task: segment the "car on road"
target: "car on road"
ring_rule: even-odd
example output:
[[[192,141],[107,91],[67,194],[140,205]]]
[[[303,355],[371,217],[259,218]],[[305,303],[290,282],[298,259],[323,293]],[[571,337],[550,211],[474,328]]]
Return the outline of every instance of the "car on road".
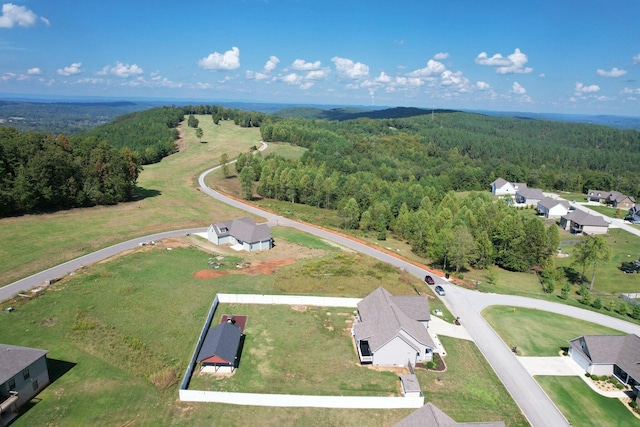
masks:
[[[425,282],[430,285],[434,285],[435,283],[434,279],[430,275],[426,275],[425,278]]]
[[[438,285],[438,286],[435,287],[435,291],[439,296],[443,296],[445,295],[445,291],[443,287]]]

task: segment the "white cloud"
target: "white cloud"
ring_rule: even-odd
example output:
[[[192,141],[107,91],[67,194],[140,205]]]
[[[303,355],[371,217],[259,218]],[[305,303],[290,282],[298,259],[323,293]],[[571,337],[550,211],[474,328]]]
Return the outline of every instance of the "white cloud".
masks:
[[[292,64],[290,67],[292,70],[301,71],[306,71],[317,70],[321,68],[321,62],[319,61],[311,62],[307,62],[301,59],[296,59]]]
[[[387,74],[383,72],[381,72],[381,74],[377,77],[375,79],[376,82],[381,83],[389,83],[393,80],[392,77]]]
[[[8,72],[9,73],[4,73],[2,76],[2,80],[5,81],[11,80],[15,78],[17,74]]]
[[[351,79],[364,79],[368,77],[369,71],[369,67],[364,64],[359,62],[355,63],[351,60],[346,58],[341,58],[336,56],[331,59],[334,63],[337,71],[339,75]]]
[[[490,85],[487,83],[483,81],[479,81],[477,82],[476,83],[476,87],[480,90],[485,90],[490,88]]]
[[[302,77],[296,73],[291,73],[280,78],[285,83],[293,85],[297,85],[302,83]]]
[[[41,22],[43,22],[46,26],[50,26],[51,25],[49,20],[48,19],[44,17],[41,17],[39,18]]]
[[[512,88],[512,92],[519,95],[523,95],[526,94],[527,90],[521,85],[517,82],[514,82]]]
[[[206,57],[198,61],[198,65],[202,68],[209,71],[232,70],[236,69],[240,67],[240,52],[238,48],[234,46],[231,50],[227,51],[223,54],[216,52],[211,53]]]
[[[57,70],[57,74],[64,76],[69,76],[78,74],[82,72],[83,70],[79,67],[81,67],[81,63],[74,63],[69,66]]]
[[[602,70],[604,69],[599,69],[597,70],[597,74],[604,77],[619,77],[624,75],[627,74],[627,71],[613,67],[610,71]]]
[[[28,69],[27,72],[28,75],[39,75],[42,73],[41,69],[37,67],[35,67]]]
[[[19,6],[12,3],[6,3],[2,5],[2,15],[0,15],[0,28],[12,28],[16,24],[22,27],[29,27],[34,26],[38,16],[33,12],[23,6]]]
[[[449,53],[443,52],[441,52],[434,55],[433,59],[439,61],[447,59],[450,56]]]
[[[444,72],[446,68],[442,63],[434,60],[429,60],[426,67],[414,71],[407,74],[410,77],[429,77],[435,75],[440,74]]]
[[[280,61],[276,56],[270,56],[269,60],[265,63],[264,69],[266,72],[270,72],[274,70]]]
[[[326,66],[325,68],[314,70],[309,71],[304,77],[305,80],[322,80],[326,78],[330,73],[330,69]]]
[[[116,62],[115,66],[109,68],[109,73],[118,77],[125,78],[132,76],[143,74],[143,69],[136,64],[125,64],[120,62]]]
[[[628,87],[625,87],[622,92],[623,94],[628,95],[640,95],[640,88],[633,89]]]
[[[267,61],[264,66],[262,72],[255,72],[248,69],[245,74],[247,79],[256,80],[265,80],[271,78],[271,73],[277,66],[280,61],[276,56],[271,56]]]
[[[576,95],[592,93],[598,92],[601,88],[597,85],[593,85],[585,86],[583,83],[577,82],[575,86],[575,89]]]
[[[486,52],[481,52],[476,58],[475,60],[476,64],[496,67],[496,73],[502,74],[523,73],[529,73],[533,71],[533,68],[524,66],[528,61],[527,55],[521,52],[519,48],[516,48],[512,54],[508,55],[508,57],[504,57],[500,54],[495,54],[489,58]]]
[[[632,60],[634,65],[638,63],[640,63],[640,53],[632,57]]]

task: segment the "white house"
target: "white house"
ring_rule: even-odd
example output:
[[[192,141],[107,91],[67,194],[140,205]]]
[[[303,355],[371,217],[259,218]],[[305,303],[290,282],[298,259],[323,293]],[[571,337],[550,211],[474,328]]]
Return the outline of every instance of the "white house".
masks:
[[[207,231],[207,236],[208,240],[217,245],[231,244],[232,245],[239,245],[248,252],[271,249],[273,246],[273,240],[268,224],[256,224],[252,218],[246,217],[224,222],[216,223],[210,225]]]
[[[409,363],[414,364],[432,360],[436,346],[427,330],[430,319],[428,299],[423,296],[392,296],[385,288],[380,287],[357,303],[358,311],[352,330],[360,362],[364,364],[370,364],[388,366],[405,366]]]
[[[540,189],[530,188],[525,187],[517,190],[515,198],[516,203],[528,205],[533,206],[537,206],[538,203],[546,197]]]
[[[569,212],[570,205],[568,201],[549,198],[548,196],[537,203],[537,211],[540,215],[544,215],[546,218],[559,218]]]
[[[498,178],[491,183],[491,190],[492,194],[497,195],[510,195],[515,196],[516,192],[520,189],[526,188],[526,184],[522,183],[513,183],[509,182],[502,178]]]

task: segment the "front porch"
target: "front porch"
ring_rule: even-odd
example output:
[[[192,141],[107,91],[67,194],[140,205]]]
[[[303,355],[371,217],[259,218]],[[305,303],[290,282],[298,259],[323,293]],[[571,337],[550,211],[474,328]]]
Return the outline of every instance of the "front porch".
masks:
[[[17,417],[18,413],[17,406],[17,402],[19,398],[18,393],[14,391],[10,391],[8,397],[0,403],[0,427],[6,426]]]

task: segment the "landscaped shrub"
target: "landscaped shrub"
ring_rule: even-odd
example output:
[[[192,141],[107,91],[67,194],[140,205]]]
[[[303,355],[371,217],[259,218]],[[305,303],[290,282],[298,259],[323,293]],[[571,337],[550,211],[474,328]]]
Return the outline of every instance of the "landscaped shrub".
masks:
[[[601,309],[603,307],[603,303],[601,298],[599,297],[597,297],[594,301],[592,305],[593,307],[597,309]]]
[[[623,389],[626,387],[623,384],[619,383],[615,385],[617,389]]]
[[[592,375],[588,372],[586,372],[585,375],[587,378],[592,378]]]
[[[431,361],[428,361],[426,365],[428,369],[432,369],[430,370],[436,369],[437,365],[435,362]]]
[[[637,409],[638,405],[636,401],[630,401],[629,404],[630,407],[635,409],[636,407]]]

